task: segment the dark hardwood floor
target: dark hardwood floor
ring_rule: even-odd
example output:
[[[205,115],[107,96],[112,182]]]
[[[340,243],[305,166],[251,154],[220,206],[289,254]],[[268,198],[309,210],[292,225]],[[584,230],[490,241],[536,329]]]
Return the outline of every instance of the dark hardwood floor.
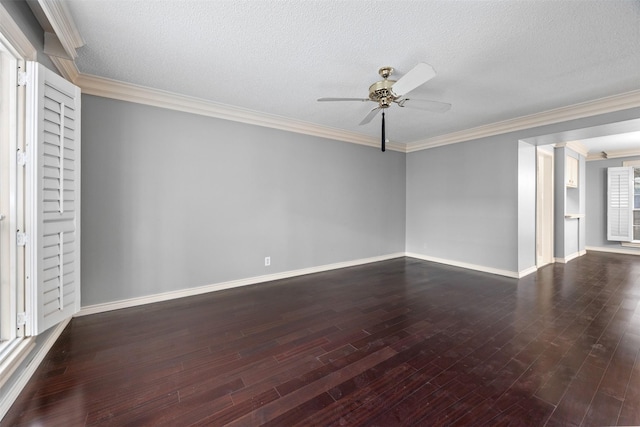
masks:
[[[233,426],[354,425],[379,426],[411,425],[494,426],[510,425],[553,426],[639,425],[640,421],[640,257],[592,252],[568,264],[549,265],[520,281],[407,258],[388,261],[73,319],[3,420],[2,425],[65,426],[87,425],[148,426],[229,425]]]

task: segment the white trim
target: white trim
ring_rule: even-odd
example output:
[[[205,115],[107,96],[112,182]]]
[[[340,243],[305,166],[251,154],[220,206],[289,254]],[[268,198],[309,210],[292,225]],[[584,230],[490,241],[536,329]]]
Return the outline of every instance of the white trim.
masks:
[[[604,252],[620,254],[633,255],[640,256],[640,250],[627,249],[611,247],[605,247],[587,246],[586,249],[587,251]]]
[[[81,316],[93,314],[152,303],[159,302],[217,291],[278,280],[299,276],[371,263],[388,260],[405,256],[403,252],[331,264],[324,265],[272,274],[253,277],[208,285],[133,298],[113,302],[98,304],[82,307],[80,311],[74,316]]]
[[[623,150],[622,150],[607,152],[607,157],[608,159],[617,158],[627,157],[640,156],[640,148],[635,149]]]
[[[586,160],[589,161],[594,161],[598,160],[619,158],[640,156],[640,148],[636,149],[623,150],[609,151],[589,154]]]
[[[71,319],[69,318],[61,322],[53,328],[46,340],[42,342],[37,351],[24,369],[20,370],[18,377],[8,390],[3,390],[3,396],[0,401],[0,421],[4,417],[43,360],[63,331]],[[35,338],[29,338],[24,340],[26,345],[31,344],[29,348],[31,350],[35,345]],[[31,354],[31,351],[24,355],[23,359],[26,359],[26,355]]]
[[[555,201],[553,196],[554,192],[555,184],[554,163],[555,165],[555,150],[550,146],[536,146],[536,222],[536,266],[540,267],[554,262],[554,248],[555,230],[554,226],[555,220]],[[539,264],[538,249],[541,244],[538,231],[543,232],[544,225],[548,228],[546,231],[549,235],[549,241],[550,248],[546,248],[545,254],[549,260],[547,263]],[[538,208],[540,207],[540,198],[543,191],[549,201],[549,209],[550,219],[549,224],[540,224],[544,221],[539,216]],[[548,171],[543,170],[542,176],[544,177],[545,174],[550,175],[549,184],[546,188],[539,183],[540,177],[539,173],[540,169],[540,156],[547,158],[550,162]]]
[[[529,268],[518,272],[518,278],[522,278],[528,275],[536,272],[538,268],[537,266],[533,266]]]
[[[91,305],[82,307],[75,317],[88,315],[164,301],[228,289],[251,285],[337,269],[345,268],[403,257],[409,257],[468,269],[518,279],[537,271],[537,267],[533,266],[522,271],[518,272],[499,269],[411,253],[395,253],[391,254],[307,268],[266,275],[196,287],[111,302]]]
[[[7,10],[0,3],[0,37],[4,38],[16,51],[16,54],[26,60],[37,60],[37,51],[15,22]]]
[[[571,141],[566,143],[566,146],[578,154],[584,157],[587,157],[588,153],[588,149],[579,141]]]
[[[604,160],[608,159],[608,154],[604,152],[596,152],[598,153],[593,152],[595,153],[591,153],[586,157],[586,161],[591,161]]]
[[[556,148],[561,148],[565,147],[570,149],[574,151],[576,153],[585,157],[587,157],[589,153],[587,148],[584,145],[584,144],[579,141],[570,141],[568,142],[563,142],[555,143],[554,146]]]
[[[108,79],[96,76],[79,73],[78,77],[73,80],[87,94],[170,109],[288,131],[375,147],[380,146],[377,138],[311,123],[268,114],[196,98]],[[527,116],[452,133],[408,144],[388,143],[387,149],[407,153],[499,134],[546,125],[629,108],[640,107],[640,90]]]
[[[64,50],[69,56],[69,58],[74,59],[77,57],[76,49],[84,45],[84,41],[80,35],[74,22],[71,14],[67,8],[66,3],[58,0],[38,0],[38,3],[45,15],[54,31],[57,38]]]
[[[435,257],[415,253],[407,252],[405,256],[432,262],[473,270],[493,274],[514,278],[521,278],[520,274],[524,275],[529,274],[528,269],[521,272],[512,271],[500,269],[463,262]]]
[[[559,108],[539,113],[494,123],[465,130],[409,143],[405,152],[412,152],[460,142],[542,126],[632,108],[640,107],[640,90],[633,91],[595,100]]]
[[[586,254],[586,250],[581,250],[581,251],[571,254],[563,258],[557,257],[554,258],[554,262],[563,263],[567,263],[570,261]]]

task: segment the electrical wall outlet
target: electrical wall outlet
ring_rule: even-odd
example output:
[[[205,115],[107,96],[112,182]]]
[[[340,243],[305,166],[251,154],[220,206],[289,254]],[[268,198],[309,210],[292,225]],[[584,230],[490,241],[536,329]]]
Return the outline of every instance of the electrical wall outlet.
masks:
[[[271,261],[270,257],[265,257],[264,264],[266,266],[270,266],[271,262]]]

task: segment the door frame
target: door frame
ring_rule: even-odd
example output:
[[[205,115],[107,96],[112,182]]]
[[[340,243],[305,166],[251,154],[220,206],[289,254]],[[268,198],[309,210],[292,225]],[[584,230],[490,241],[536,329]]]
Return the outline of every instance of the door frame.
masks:
[[[537,146],[536,151],[536,267],[539,268],[550,263],[554,262],[554,177],[553,173],[554,169],[554,155],[553,151],[546,151]]]

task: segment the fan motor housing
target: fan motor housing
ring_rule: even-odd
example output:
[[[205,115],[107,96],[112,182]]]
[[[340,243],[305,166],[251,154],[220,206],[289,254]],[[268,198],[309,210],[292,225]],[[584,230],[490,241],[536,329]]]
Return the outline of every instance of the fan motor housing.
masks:
[[[375,83],[370,86],[369,91],[369,98],[373,101],[378,102],[380,108],[388,108],[391,104],[396,98],[391,89],[391,88],[396,81],[384,79]]]

